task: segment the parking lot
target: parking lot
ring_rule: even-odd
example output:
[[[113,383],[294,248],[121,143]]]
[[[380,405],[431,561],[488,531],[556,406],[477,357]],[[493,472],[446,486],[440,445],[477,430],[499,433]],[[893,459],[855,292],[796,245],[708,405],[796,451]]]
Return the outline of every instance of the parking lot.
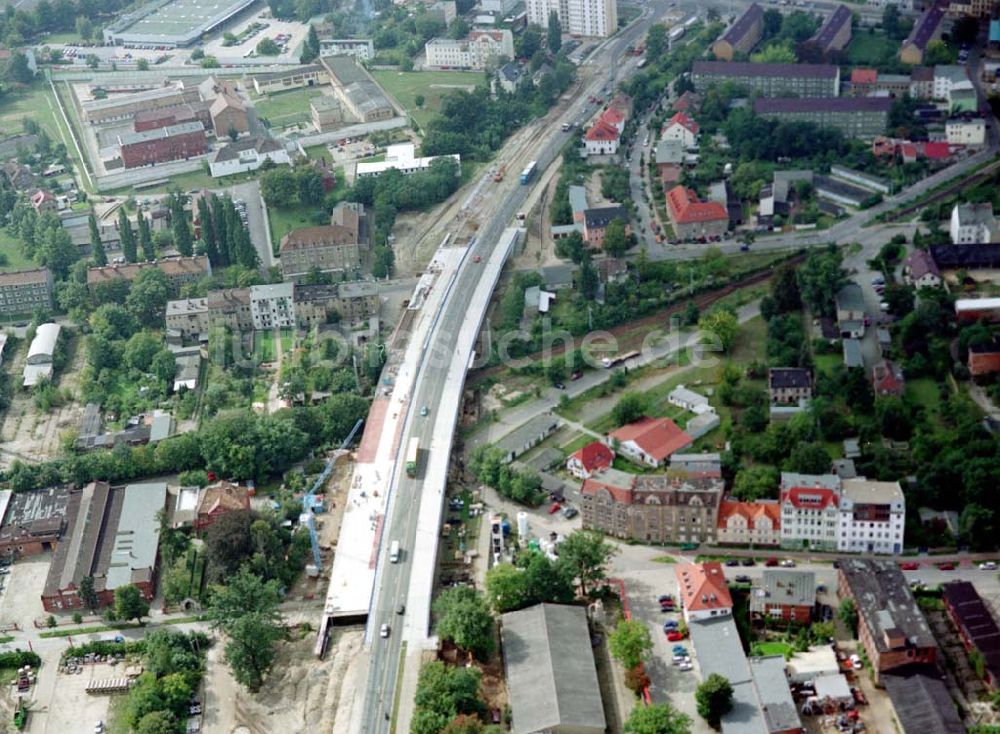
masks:
[[[57,666],[58,655],[46,657],[42,667],[34,697],[36,704],[31,710],[26,731],[36,734],[64,734],[70,732],[93,732],[97,721],[107,722],[111,696],[87,694],[86,687],[91,680],[123,677],[122,665],[112,666],[102,663],[85,665],[79,674],[58,673]]]
[[[269,63],[298,63],[302,45],[308,33],[308,25],[293,21],[282,21],[267,17],[262,13],[243,21],[228,30],[241,41],[229,46],[224,45],[225,39],[221,36],[203,45],[206,55],[213,56],[225,63],[238,63],[244,59],[248,62],[258,63],[263,60]],[[256,57],[254,52],[258,44],[265,38],[273,40],[283,49],[279,56]]]
[[[16,624],[23,630],[34,630],[33,622],[44,617],[45,613],[41,604],[41,596],[51,561],[52,553],[46,553],[21,559],[9,567],[10,573],[0,576],[5,582],[0,593],[0,626]]]

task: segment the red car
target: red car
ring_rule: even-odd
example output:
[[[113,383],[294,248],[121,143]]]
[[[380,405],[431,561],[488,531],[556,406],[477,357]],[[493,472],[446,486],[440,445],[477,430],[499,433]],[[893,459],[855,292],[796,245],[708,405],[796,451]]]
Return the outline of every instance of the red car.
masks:
[[[943,563],[938,566],[939,570],[946,571],[952,571],[956,568],[955,564],[951,563]]]
[[[685,639],[685,635],[681,632],[676,630],[667,633],[666,637],[668,641],[673,642],[680,641]]]
[[[558,502],[554,502],[550,507],[548,511],[549,514],[554,514],[560,510],[561,506]]]
[[[906,571],[918,570],[920,565],[919,563],[915,562],[905,562],[900,564],[900,569]]]
[[[473,262],[475,263],[479,263],[481,262],[481,258],[479,255],[475,255],[473,258]]]
[[[767,558],[765,565],[768,567],[774,567],[779,565],[778,559],[774,557]]]

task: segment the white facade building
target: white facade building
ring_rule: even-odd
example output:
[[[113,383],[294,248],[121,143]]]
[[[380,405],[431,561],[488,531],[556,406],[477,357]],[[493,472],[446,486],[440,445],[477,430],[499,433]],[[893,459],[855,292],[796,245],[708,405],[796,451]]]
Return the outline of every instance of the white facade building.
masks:
[[[938,65],[934,67],[933,80],[933,99],[950,100],[952,88],[957,85],[962,85],[970,83],[967,70],[964,66],[958,65]]]
[[[387,146],[385,160],[378,162],[358,162],[356,169],[356,177],[377,176],[389,169],[397,169],[407,175],[428,168],[437,157],[415,157],[415,145],[411,143],[405,143]],[[449,156],[460,164],[460,157],[457,153]]]
[[[781,507],[780,534],[782,547],[792,549],[808,549],[833,551],[837,549],[838,511],[840,485],[841,481],[837,475],[805,475],[783,472],[781,476]]]
[[[898,482],[879,482],[862,479],[844,479],[840,495],[837,546],[837,551],[882,554],[900,554],[903,549],[905,510],[905,498]]]
[[[949,230],[952,244],[975,244],[990,243],[995,240],[998,228],[991,203],[986,202],[977,204],[956,204],[952,211]]]
[[[563,32],[574,36],[595,37],[608,37],[616,32],[618,24],[616,0],[525,0],[529,23],[535,23],[547,29],[550,12],[556,12]]]
[[[436,68],[452,68],[482,70],[501,56],[512,58],[514,54],[513,38],[510,29],[500,30],[479,30],[470,32],[466,38],[457,40],[441,38],[432,39],[425,44],[426,66]]]
[[[294,328],[296,324],[294,305],[294,282],[283,282],[278,284],[251,286],[250,291],[251,313],[255,331],[276,328]]]
[[[986,127],[985,120],[981,119],[964,120],[956,119],[945,123],[946,139],[949,144],[957,144],[973,146],[985,145],[986,140]]]
[[[211,177],[221,177],[256,170],[263,164],[265,160],[270,160],[279,165],[291,165],[291,159],[284,146],[271,138],[247,138],[230,144],[220,149],[213,160],[209,164]]]
[[[374,57],[374,46],[372,39],[320,39],[320,56],[344,55],[351,56],[360,61],[368,60]]]

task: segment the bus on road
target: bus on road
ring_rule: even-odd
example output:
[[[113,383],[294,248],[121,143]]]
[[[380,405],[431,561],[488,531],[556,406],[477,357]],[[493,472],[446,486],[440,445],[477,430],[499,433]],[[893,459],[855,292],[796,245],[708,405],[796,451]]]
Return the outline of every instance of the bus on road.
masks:
[[[520,177],[520,182],[523,186],[527,184],[532,180],[537,168],[537,161],[531,161],[523,170]]]
[[[405,467],[407,475],[412,478],[416,477],[419,455],[419,437],[412,437],[409,442],[406,457],[406,462]]]

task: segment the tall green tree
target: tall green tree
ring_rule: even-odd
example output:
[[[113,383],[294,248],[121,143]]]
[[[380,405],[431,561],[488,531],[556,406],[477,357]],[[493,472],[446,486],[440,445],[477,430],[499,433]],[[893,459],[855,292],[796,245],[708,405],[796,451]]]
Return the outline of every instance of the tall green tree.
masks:
[[[220,267],[221,265],[219,252],[216,237],[216,232],[209,204],[208,198],[203,196],[198,199],[198,209],[200,232],[203,253],[214,267]]]
[[[116,588],[114,592],[114,609],[117,619],[128,620],[134,619],[140,622],[149,612],[149,605],[138,586],[130,584]]]
[[[88,575],[81,579],[78,591],[81,600],[86,607],[92,611],[96,611],[100,604],[99,598],[96,592],[94,578]]]
[[[613,219],[607,226],[605,230],[604,244],[603,244],[605,252],[610,256],[615,257],[620,257],[624,255],[627,249],[627,244],[625,224],[621,219]]]
[[[494,619],[481,593],[473,589],[465,587],[457,587],[444,591],[434,602],[433,609],[438,618],[437,628],[439,637],[453,642],[461,648],[469,651],[482,660],[489,658],[494,648]]]
[[[151,261],[155,259],[156,255],[149,223],[141,211],[137,214],[138,243],[141,248],[144,260]]]
[[[96,218],[92,211],[88,218],[88,223],[91,247],[92,260],[95,266],[103,266],[107,264],[107,258],[104,246],[100,236],[100,232]]]
[[[648,627],[641,621],[634,619],[625,620],[621,619],[608,637],[609,650],[614,658],[619,661],[626,670],[631,670],[647,659],[653,648],[653,642]]]
[[[732,709],[733,688],[731,684],[727,678],[714,672],[697,687],[695,696],[698,714],[714,728],[719,729],[721,718]]]
[[[173,235],[174,246],[182,256],[191,256],[193,252],[193,240],[188,220],[187,213],[184,208],[186,198],[178,192],[171,195],[170,208],[171,227]]]
[[[607,542],[599,532],[585,530],[577,530],[567,536],[559,548],[559,560],[579,582],[582,591],[585,595],[592,586],[606,577],[607,568],[611,560],[618,551],[616,547]]]
[[[562,33],[561,25],[557,11],[552,10],[549,15],[547,30],[547,44],[549,49],[552,54],[558,54],[561,48],[562,41],[561,37]]]
[[[624,734],[690,734],[692,724],[690,717],[678,711],[669,703],[659,703],[648,705],[636,705],[623,727]]]
[[[137,254],[135,237],[131,225],[124,207],[119,210],[119,234],[121,242],[122,255],[128,263],[133,263],[137,262]]]
[[[159,268],[142,268],[134,280],[126,300],[126,308],[141,325],[148,327],[157,327],[162,326],[165,316],[165,310],[167,302],[170,298],[170,286],[166,275]]]

